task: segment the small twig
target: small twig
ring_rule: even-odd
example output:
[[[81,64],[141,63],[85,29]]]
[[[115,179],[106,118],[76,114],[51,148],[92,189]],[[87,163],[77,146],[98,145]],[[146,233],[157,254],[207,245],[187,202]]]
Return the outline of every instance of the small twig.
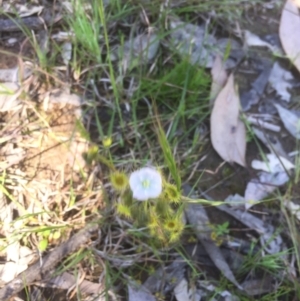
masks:
[[[39,261],[31,266],[13,280],[6,284],[5,287],[0,290],[0,300],[3,301],[8,299],[22,290],[26,286],[33,284],[34,282],[43,280],[43,275],[48,273],[54,267],[65,257],[70,254],[74,252],[82,246],[86,245],[90,239],[93,234],[99,229],[99,225],[95,222],[90,224],[73,236],[67,241],[63,243],[52,251],[42,259],[43,264],[41,266]]]
[[[266,122],[254,117],[250,116],[248,116],[247,119],[248,122],[254,125],[260,126],[262,128],[276,132],[279,132],[281,128],[279,127],[281,126],[276,125]]]

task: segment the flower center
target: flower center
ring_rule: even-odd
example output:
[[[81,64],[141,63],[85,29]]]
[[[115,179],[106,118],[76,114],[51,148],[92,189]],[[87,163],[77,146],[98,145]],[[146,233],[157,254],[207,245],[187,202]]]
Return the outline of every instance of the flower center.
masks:
[[[142,183],[141,182],[143,188],[149,188],[150,186],[150,182],[147,178],[146,180],[143,180]]]

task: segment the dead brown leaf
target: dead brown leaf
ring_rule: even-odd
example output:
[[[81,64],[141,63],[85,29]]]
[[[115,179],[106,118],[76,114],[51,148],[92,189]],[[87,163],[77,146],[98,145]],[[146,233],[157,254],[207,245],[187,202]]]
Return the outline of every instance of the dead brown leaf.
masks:
[[[239,118],[239,113],[240,101],[234,86],[234,78],[231,73],[225,86],[219,94],[215,101],[210,120],[211,128],[211,139],[213,147],[221,157],[224,160],[228,162],[235,162],[245,167],[246,137],[245,125]]]
[[[300,27],[300,13],[299,15],[300,1],[298,0],[287,0],[284,6],[281,17],[279,31],[280,39],[284,49],[287,55],[300,73],[300,41],[299,37]]]

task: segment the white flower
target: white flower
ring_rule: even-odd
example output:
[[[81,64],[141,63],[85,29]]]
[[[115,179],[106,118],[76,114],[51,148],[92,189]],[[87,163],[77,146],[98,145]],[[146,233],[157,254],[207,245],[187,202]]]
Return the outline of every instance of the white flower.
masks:
[[[162,178],[160,173],[156,170],[149,167],[145,167],[133,172],[130,176],[129,181],[130,187],[133,193],[134,198],[140,201],[145,201],[151,198],[156,198],[161,194],[162,190]]]

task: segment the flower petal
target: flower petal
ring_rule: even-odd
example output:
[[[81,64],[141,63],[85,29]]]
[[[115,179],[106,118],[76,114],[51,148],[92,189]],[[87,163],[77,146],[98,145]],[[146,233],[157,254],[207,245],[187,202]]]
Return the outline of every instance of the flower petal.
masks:
[[[138,200],[144,201],[150,198],[155,198],[159,196],[161,194],[162,190],[162,179],[161,175],[158,171],[153,168],[147,167],[145,167],[133,172],[130,176],[129,181],[130,187],[133,193],[133,197]],[[146,181],[149,183],[146,187],[144,184]]]
[[[145,191],[142,187],[138,186],[133,190],[133,197],[136,199],[140,201],[145,201],[149,199],[150,198],[147,191]]]

